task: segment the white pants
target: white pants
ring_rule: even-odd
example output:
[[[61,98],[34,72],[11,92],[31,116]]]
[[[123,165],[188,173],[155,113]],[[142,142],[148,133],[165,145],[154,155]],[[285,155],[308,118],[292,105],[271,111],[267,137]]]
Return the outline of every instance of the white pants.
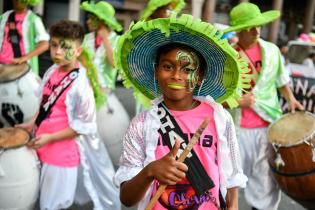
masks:
[[[279,205],[281,196],[280,189],[278,185],[275,181],[272,175],[269,165],[267,157],[268,142],[267,135],[267,128],[256,128],[254,129],[240,128],[240,136],[239,140],[240,144],[240,148],[243,170],[248,179],[247,185],[245,189],[245,197],[248,203],[252,206],[258,209],[263,210],[277,210]]]
[[[40,210],[56,210],[65,209],[69,207],[73,204],[75,197],[77,181],[78,171],[78,167],[67,168],[54,166],[45,164],[42,164],[40,180]]]

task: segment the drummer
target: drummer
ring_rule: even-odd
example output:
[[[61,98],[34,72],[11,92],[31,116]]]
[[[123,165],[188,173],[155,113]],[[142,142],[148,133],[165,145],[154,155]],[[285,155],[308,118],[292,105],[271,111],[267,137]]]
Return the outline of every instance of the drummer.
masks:
[[[48,43],[49,37],[41,20],[35,13],[28,9],[28,6],[35,6],[39,4],[42,0],[12,0],[14,9],[6,12],[0,17],[0,64],[20,64],[24,62],[29,62],[34,73],[38,74],[39,69],[38,64],[38,58],[37,56],[48,50],[49,45]]]
[[[247,3],[241,3],[232,9],[230,15],[230,25],[232,26],[224,31],[227,32],[236,31],[239,40],[235,47],[242,57],[248,62],[248,67],[252,70],[248,73],[252,75],[251,86],[238,102],[240,107],[235,113],[236,119],[241,119],[235,123],[239,126],[239,137],[241,154],[244,172],[249,178],[248,184],[245,190],[245,197],[248,203],[255,209],[260,209],[277,210],[280,200],[280,191],[278,186],[270,176],[269,166],[267,160],[267,128],[269,124],[279,118],[282,113],[277,95],[277,88],[289,104],[292,110],[298,109],[303,110],[303,106],[297,101],[289,87],[289,77],[286,72],[283,65],[280,52],[275,44],[260,39],[261,26],[266,24],[275,20],[280,16],[280,12],[275,10],[262,13],[255,4]]]
[[[122,27],[115,18],[115,11],[111,4],[102,1],[95,4],[86,2],[81,3],[81,9],[88,13],[87,20],[87,25],[90,33],[86,34],[84,40],[83,45],[84,49],[92,54],[93,64],[95,65],[99,75],[98,79],[102,88],[102,89],[113,90],[115,89],[117,73],[117,69],[115,69],[113,58],[113,50],[115,47],[119,37],[116,32],[122,31]]]

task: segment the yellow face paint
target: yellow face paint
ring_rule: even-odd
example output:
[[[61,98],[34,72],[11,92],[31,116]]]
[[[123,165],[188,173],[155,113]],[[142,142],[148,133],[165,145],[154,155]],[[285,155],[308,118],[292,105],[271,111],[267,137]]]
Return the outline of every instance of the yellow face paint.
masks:
[[[166,85],[168,86],[168,87],[172,89],[177,89],[175,90],[183,89],[186,87],[180,84],[172,83],[170,83]]]

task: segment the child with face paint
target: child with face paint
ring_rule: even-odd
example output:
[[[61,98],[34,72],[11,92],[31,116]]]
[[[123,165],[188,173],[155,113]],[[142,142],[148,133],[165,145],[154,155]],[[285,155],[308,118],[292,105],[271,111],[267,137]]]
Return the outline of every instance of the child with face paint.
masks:
[[[120,189],[121,202],[129,207],[139,203],[138,209],[144,209],[161,184],[168,185],[163,193],[153,208],[154,210],[179,209],[218,210],[226,204],[228,210],[238,210],[238,187],[245,187],[247,179],[242,170],[239,154],[238,144],[232,119],[228,112],[217,102],[226,102],[231,105],[236,105],[237,89],[246,85],[243,75],[247,70],[245,61],[239,60],[238,55],[226,41],[220,41],[221,34],[210,24],[194,20],[188,14],[180,17],[173,16],[168,19],[158,19],[135,24],[120,38],[116,55],[117,66],[123,70],[124,78],[147,97],[153,99],[150,109],[137,115],[132,121],[124,138],[124,148],[120,161],[120,166],[114,177],[114,182]],[[201,123],[206,117],[210,117],[210,122],[183,164],[176,160],[189,142]]]
[[[39,158],[42,164],[41,168],[40,189],[40,210],[48,210],[65,209],[71,206],[74,201],[82,205],[92,199],[95,209],[120,209],[120,203],[118,197],[118,192],[111,181],[114,174],[114,169],[103,144],[98,135],[95,117],[95,105],[92,90],[86,74],[86,70],[79,64],[78,59],[82,50],[81,46],[84,35],[84,31],[81,25],[76,22],[63,20],[53,25],[50,30],[50,51],[51,57],[55,64],[48,69],[43,78],[41,89],[42,98],[39,113],[33,123],[35,130],[35,138],[28,143],[28,146],[36,150]]]
[[[28,10],[28,6],[34,6],[40,3],[40,0],[13,0],[13,5],[14,9],[6,12],[0,16],[0,64],[20,64],[26,62],[30,64],[33,72],[38,74],[39,69],[37,56],[41,54],[47,50],[49,46],[48,41],[49,37],[40,18],[34,13],[30,10]]]
[[[179,13],[185,5],[185,1],[183,0],[149,0],[149,1],[141,16],[140,15],[140,20],[143,21],[151,20],[159,18],[166,18],[170,17],[172,13]],[[137,114],[143,111],[150,106],[150,100],[142,94],[136,89],[134,89],[134,94],[136,102],[136,114]],[[128,84],[125,84],[126,87],[129,88]]]

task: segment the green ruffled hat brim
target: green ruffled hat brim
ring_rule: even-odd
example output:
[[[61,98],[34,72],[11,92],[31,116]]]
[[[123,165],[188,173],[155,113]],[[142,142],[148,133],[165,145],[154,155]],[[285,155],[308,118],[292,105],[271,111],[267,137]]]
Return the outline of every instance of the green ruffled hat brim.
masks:
[[[108,16],[105,14],[103,14],[96,10],[92,7],[87,2],[83,2],[80,7],[83,10],[93,14],[97,17],[105,22],[109,27],[118,32],[122,31],[123,29],[122,27],[114,17]]]
[[[251,77],[247,74],[249,71],[246,61],[241,58],[238,54],[228,43],[225,39],[220,39],[223,33],[219,31],[209,23],[202,22],[199,20],[193,20],[193,17],[189,15],[182,15],[178,19],[174,13],[170,18],[158,19],[147,21],[140,21],[131,27],[131,29],[121,36],[116,47],[114,56],[116,68],[123,70],[121,72],[125,87],[134,89],[135,95],[140,95],[147,102],[147,98],[152,99],[158,96],[159,92],[155,94],[152,85],[154,82],[154,65],[155,59],[152,55],[156,55],[156,50],[147,43],[148,39],[152,39],[152,46],[154,42],[159,47],[169,43],[179,43],[187,45],[193,48],[201,53],[206,61],[211,59],[210,63],[218,63],[218,65],[210,67],[207,62],[207,73],[204,78],[205,80],[200,92],[204,95],[210,95],[218,102],[227,102],[231,108],[238,106],[237,100],[240,96],[238,91],[248,88]],[[195,40],[197,36],[201,38],[199,39],[208,44],[204,44],[197,49],[191,45],[191,40]],[[216,52],[224,55],[225,60],[220,57],[217,58],[214,51],[218,51]],[[185,42],[177,36],[178,34],[189,38]],[[156,40],[157,35],[160,37],[165,37],[165,44],[160,40]],[[215,68],[220,68],[218,76],[213,73]],[[214,97],[211,93],[216,93],[217,90],[221,93]],[[213,55],[210,57],[204,57],[207,53]],[[198,91],[198,87],[196,87],[197,91],[193,92],[195,96]],[[175,39],[173,39],[172,34],[176,34]],[[140,48],[141,54],[136,53]],[[207,76],[211,75],[213,81]],[[141,56],[142,52],[146,56]],[[154,36],[150,32],[155,33]]]
[[[164,6],[170,3],[175,0],[160,0],[156,3],[158,4],[150,4],[150,2],[144,10],[141,16],[140,15],[140,20],[145,20],[151,16],[154,12],[155,11],[160,7]],[[179,13],[185,5],[185,1],[183,0],[178,0],[178,2],[172,12]]]
[[[238,32],[242,30],[250,28],[264,25],[273,21],[280,17],[280,12],[276,10],[272,10],[263,13],[255,18],[250,20],[243,24],[232,26],[228,28],[223,30],[224,33],[231,32]]]
[[[36,6],[42,2],[42,0],[25,0],[27,1],[24,0],[23,2],[26,2],[27,5],[32,6]]]

